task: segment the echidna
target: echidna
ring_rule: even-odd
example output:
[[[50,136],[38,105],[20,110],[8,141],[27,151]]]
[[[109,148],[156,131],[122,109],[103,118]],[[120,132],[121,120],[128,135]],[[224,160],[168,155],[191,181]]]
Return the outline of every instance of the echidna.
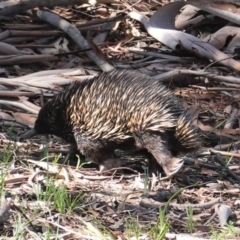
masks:
[[[198,136],[190,118],[182,106],[180,102],[171,91],[161,84],[161,82],[150,77],[133,71],[126,71],[114,70],[114,71],[102,73],[95,77],[81,82],[73,82],[64,90],[43,106],[39,113],[33,129],[21,136],[21,138],[29,138],[37,134],[52,134],[60,137],[78,148],[81,154],[92,159],[95,162],[101,165],[107,160],[111,159],[114,149],[134,143],[137,149],[146,149],[156,160],[162,167],[168,176],[175,174],[181,167],[183,163],[182,159],[177,157],[177,154],[184,149],[196,149],[199,145]]]

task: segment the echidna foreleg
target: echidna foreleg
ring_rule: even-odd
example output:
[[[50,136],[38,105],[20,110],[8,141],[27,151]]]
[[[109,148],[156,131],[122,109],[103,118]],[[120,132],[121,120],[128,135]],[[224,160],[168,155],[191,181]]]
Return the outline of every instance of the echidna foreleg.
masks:
[[[78,160],[78,156],[79,157],[81,161],[85,158],[84,157],[80,152],[76,143],[77,142],[73,142],[70,144],[69,153],[69,160],[72,161],[76,161]]]
[[[100,166],[100,171],[105,170],[117,167],[119,167],[120,161],[119,163],[119,159],[116,159],[114,155],[114,150],[113,146],[102,140],[92,140],[91,138],[82,136],[82,135],[75,133],[75,138],[78,150],[87,158],[89,158]]]
[[[179,171],[183,164],[183,160],[181,158],[173,157],[170,150],[169,149],[169,143],[167,138],[164,134],[144,133],[137,136],[135,136],[136,145],[141,148],[144,148],[148,150],[156,160],[158,164],[162,167],[167,176],[171,176],[175,174]],[[152,169],[152,166],[149,166],[149,169]],[[151,165],[152,161],[150,161]]]

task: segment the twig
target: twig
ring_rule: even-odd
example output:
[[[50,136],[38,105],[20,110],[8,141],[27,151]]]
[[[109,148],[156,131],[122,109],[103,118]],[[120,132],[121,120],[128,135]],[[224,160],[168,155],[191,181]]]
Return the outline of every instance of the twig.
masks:
[[[36,92],[31,92],[15,91],[1,91],[0,93],[0,97],[6,97],[10,98],[22,96],[31,97],[38,95],[40,95],[40,91]]]
[[[198,160],[197,163],[198,166],[204,168],[210,169],[213,170],[217,170],[219,167],[213,164],[208,163]],[[184,157],[183,160],[184,158],[184,163],[186,163],[191,166],[195,166],[193,165],[196,164],[195,160],[190,158]]]
[[[236,122],[239,111],[239,110],[235,108],[232,112],[230,116],[227,120],[225,124],[224,129],[232,129],[232,127],[234,124]]]
[[[219,153],[223,156],[233,157],[240,158],[240,154],[229,152],[223,151],[219,151],[212,149],[211,148],[209,152],[205,152],[201,154],[206,155],[215,154]]]
[[[235,180],[240,181],[240,176],[237,175],[231,171],[228,167],[226,163],[222,158],[222,157],[220,153],[216,153],[215,158],[214,156],[214,160],[218,162],[222,167],[226,169],[227,173],[235,179]]]
[[[105,4],[113,3],[117,3],[121,1],[117,0],[98,0],[94,1],[88,0],[58,0],[54,1],[44,0],[26,0],[21,2],[17,4],[14,4],[16,2],[12,1],[14,3],[12,4],[14,5],[6,7],[1,10],[0,11],[0,15],[3,16],[9,16],[23,12],[29,9],[32,9],[36,7],[46,7],[61,6],[65,6],[78,4],[89,3],[89,4],[96,3],[107,3]]]
[[[220,144],[215,146],[214,149],[215,150],[219,150],[219,151],[223,150],[227,150],[232,147],[235,146],[235,147],[239,147],[240,145],[240,141],[237,141],[232,143],[226,144]]]
[[[159,53],[153,52],[149,52],[138,50],[129,49],[128,51],[131,53],[132,53],[145,56],[150,56],[163,59],[168,59],[172,61],[183,62],[191,62],[195,59],[197,58],[189,57],[181,57],[175,56]]]
[[[0,58],[0,65],[8,65],[21,64],[37,62],[55,61],[59,60],[58,59],[58,57],[52,55],[44,54],[40,55],[29,55],[13,56],[9,56],[2,58]]]
[[[218,198],[208,202],[197,204],[178,204],[170,203],[169,206],[180,208],[182,208],[180,209],[190,207],[195,208],[209,208],[218,203],[222,200]],[[153,200],[149,201],[149,199],[142,199],[140,203],[140,206],[146,207],[146,208],[150,207],[154,207],[158,208],[160,206],[164,206],[168,203],[160,203],[158,202]],[[154,203],[152,202],[154,201]]]
[[[202,71],[197,71],[185,69],[171,69],[165,68],[165,71],[169,71],[168,72],[154,76],[155,79],[158,79],[164,82],[169,81],[169,79],[171,79],[175,76],[179,76],[179,74],[184,74],[197,76],[201,76],[207,78],[209,78],[215,80],[238,84],[240,84],[240,79],[236,77],[230,76],[222,76],[208,72]]]

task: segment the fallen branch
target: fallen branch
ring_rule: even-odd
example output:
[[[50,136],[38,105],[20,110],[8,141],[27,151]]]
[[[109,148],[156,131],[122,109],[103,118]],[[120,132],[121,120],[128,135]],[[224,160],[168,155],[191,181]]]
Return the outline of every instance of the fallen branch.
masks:
[[[36,13],[39,18],[58,28],[62,30],[70,36],[79,47],[83,50],[87,50],[86,54],[98,67],[104,71],[109,71],[115,68],[111,65],[98,54],[92,50],[88,50],[92,48],[88,42],[82,35],[78,29],[73,25],[72,25],[68,22],[56,14],[47,11],[43,11],[39,10]]]
[[[4,56],[4,58],[0,58],[0,65],[7,65],[22,64],[38,62],[55,61],[57,61],[59,58],[55,56],[47,54],[45,55],[41,54],[43,55],[30,55],[12,56]]]
[[[214,158],[214,160],[218,162],[223,168],[224,169],[226,169],[227,173],[228,174],[234,179],[238,181],[240,181],[240,176],[236,175],[235,173],[230,170],[226,163],[223,159],[220,153],[219,152],[217,153],[216,154]]]
[[[103,3],[107,4],[112,3],[118,3],[121,1],[117,0],[55,0],[57,1],[51,0],[26,0],[14,5],[15,2],[11,1],[5,3],[6,7],[1,10],[0,11],[0,15],[3,16],[8,16],[24,12],[24,11],[35,8],[36,7],[44,7],[63,6],[67,6],[71,5],[88,3],[92,5],[99,3]]]
[[[167,71],[166,73],[160,74],[153,77],[154,78],[163,81],[161,82],[166,82],[170,80],[175,76],[179,76],[180,74],[184,74],[196,76],[200,76],[211,79],[223,82],[227,82],[231,83],[240,84],[240,79],[236,77],[232,76],[223,76],[216,74],[200,70],[198,71],[194,70],[182,69],[172,69],[164,68],[163,70]],[[159,71],[159,68],[158,69]]]
[[[6,105],[10,105],[24,110],[31,113],[36,114],[38,114],[39,111],[37,110],[32,109],[32,108],[27,106],[24,104],[19,102],[13,101],[0,100],[0,104]]]

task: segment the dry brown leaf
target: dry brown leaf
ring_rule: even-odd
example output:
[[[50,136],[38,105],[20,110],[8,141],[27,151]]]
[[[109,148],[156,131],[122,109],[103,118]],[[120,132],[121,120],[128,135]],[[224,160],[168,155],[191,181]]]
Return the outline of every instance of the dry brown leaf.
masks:
[[[186,5],[182,7],[181,12],[176,18],[175,23],[176,30],[177,29],[184,29],[190,26],[194,26],[198,25],[202,20],[210,19],[209,20],[214,16],[206,15],[208,16],[202,15],[200,15],[201,9],[198,8],[191,5]]]
[[[205,11],[208,12],[237,24],[239,24],[240,20],[240,14],[239,1],[229,0],[210,0],[212,1],[204,0],[189,0],[188,3]]]
[[[189,34],[177,31],[172,29],[173,24],[168,24],[173,19],[173,14],[171,14],[171,9],[175,14],[181,5],[179,2],[173,2],[175,3],[168,4],[156,11],[150,19],[149,21],[145,16],[139,13],[135,12],[131,12],[128,16],[134,19],[139,21],[143,24],[147,31],[150,35],[170,48],[174,50],[183,49],[189,51],[195,55],[209,59],[220,63],[224,65],[234,69],[240,72],[240,63],[207,43]],[[167,13],[166,9],[168,11],[168,15]],[[166,29],[168,27],[171,29]]]
[[[216,208],[217,213],[219,218],[220,226],[223,227],[227,224],[228,219],[232,212],[231,207],[227,205],[222,204]]]
[[[239,27],[229,26],[225,26],[218,31],[213,34],[211,34],[205,38],[203,39],[206,43],[207,42],[218,49],[225,49],[230,53],[234,53],[235,49],[240,47],[240,29]]]

